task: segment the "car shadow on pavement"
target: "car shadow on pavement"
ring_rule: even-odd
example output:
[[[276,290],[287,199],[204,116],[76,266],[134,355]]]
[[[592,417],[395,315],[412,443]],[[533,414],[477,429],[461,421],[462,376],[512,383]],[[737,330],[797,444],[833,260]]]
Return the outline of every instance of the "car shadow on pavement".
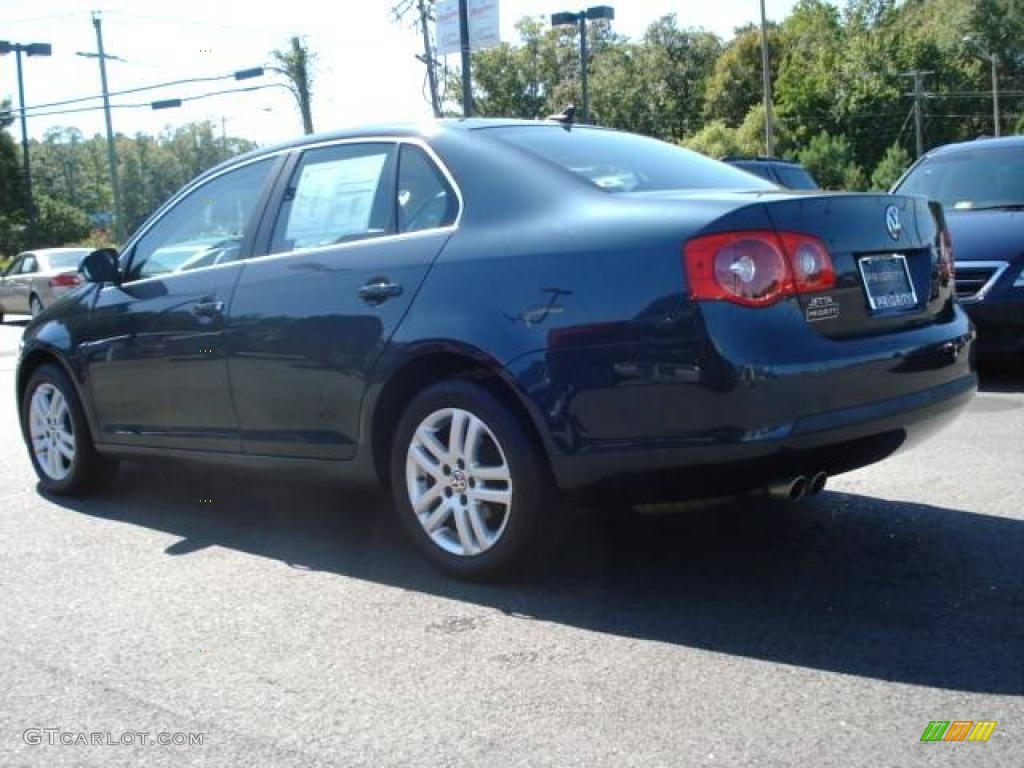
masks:
[[[336,486],[232,472],[190,473],[183,468],[126,464],[116,485],[104,497],[52,500],[73,511],[159,530],[182,537],[165,551],[176,558],[213,545],[282,561],[290,565],[464,601],[469,615],[479,608],[499,611],[526,621],[556,622],[589,630],[877,679],[974,692],[1024,695],[1024,522],[953,509],[830,492],[798,505],[756,500],[669,515],[647,515],[626,511],[575,512],[557,556],[539,576],[511,584],[485,585],[461,583],[437,574],[405,541],[385,496],[352,493]]]
[[[1024,393],[1024,364],[991,364],[983,365],[979,370],[979,388],[981,392],[1010,393]]]

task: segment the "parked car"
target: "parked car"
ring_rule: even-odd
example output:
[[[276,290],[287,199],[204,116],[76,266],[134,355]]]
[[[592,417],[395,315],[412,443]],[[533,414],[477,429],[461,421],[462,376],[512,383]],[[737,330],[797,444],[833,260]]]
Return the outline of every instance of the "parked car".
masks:
[[[0,278],[0,323],[5,314],[26,314],[37,315],[63,294],[80,284],[81,280],[78,274],[78,267],[82,260],[92,249],[86,248],[51,248],[25,252],[16,256]]]
[[[798,163],[774,157],[760,156],[752,157],[729,156],[722,158],[724,162],[765,179],[786,188],[801,190],[816,190],[820,187],[808,170]]]
[[[965,309],[978,328],[978,355],[990,359],[1024,360],[1024,135],[951,144],[930,151],[914,164],[893,188],[894,193],[922,195],[942,203],[956,255],[956,291]]]
[[[731,496],[762,491],[792,499],[821,490],[827,477],[880,460],[953,416],[976,392],[970,323],[953,297],[950,256],[941,209],[918,197],[846,194],[794,195],[742,171],[679,147],[632,134],[557,123],[477,119],[319,135],[233,159],[190,182],[129,239],[123,251],[97,250],[82,263],[87,283],[26,327],[17,373],[17,396],[25,440],[43,490],[80,494],[111,479],[119,459],[171,455],[276,469],[297,465],[390,486],[402,524],[425,555],[453,574],[479,578],[512,570],[549,539],[561,497],[585,494],[636,501]],[[164,254],[234,239],[234,260],[170,272]]]

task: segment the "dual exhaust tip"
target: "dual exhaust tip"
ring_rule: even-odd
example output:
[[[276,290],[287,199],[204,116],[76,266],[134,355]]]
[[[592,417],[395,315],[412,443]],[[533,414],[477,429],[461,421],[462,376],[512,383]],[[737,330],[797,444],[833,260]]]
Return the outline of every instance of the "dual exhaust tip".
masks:
[[[826,472],[820,471],[809,477],[803,475],[799,475],[774,483],[767,488],[767,495],[772,498],[787,501],[798,501],[806,497],[820,493],[826,486],[828,477]]]

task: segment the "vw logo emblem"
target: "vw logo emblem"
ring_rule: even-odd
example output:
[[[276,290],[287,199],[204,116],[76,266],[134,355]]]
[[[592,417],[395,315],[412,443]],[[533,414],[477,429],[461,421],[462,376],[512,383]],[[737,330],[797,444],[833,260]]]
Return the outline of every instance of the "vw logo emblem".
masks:
[[[900,238],[902,231],[902,227],[899,210],[896,205],[891,205],[886,208],[885,216],[886,226],[889,234],[895,241]]]

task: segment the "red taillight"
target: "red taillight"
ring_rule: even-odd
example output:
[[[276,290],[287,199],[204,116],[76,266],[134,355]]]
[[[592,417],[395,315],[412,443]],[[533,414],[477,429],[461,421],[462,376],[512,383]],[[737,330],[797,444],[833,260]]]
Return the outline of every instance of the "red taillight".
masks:
[[[955,259],[953,247],[948,230],[942,229],[940,233],[939,252],[939,274],[945,284],[955,278]]]
[[[824,290],[835,286],[835,274],[831,257],[823,243],[816,237],[796,233],[761,230],[714,234],[690,240],[684,248],[684,259],[692,297],[697,300],[722,300],[753,307],[767,306],[788,295]]]
[[[80,279],[77,274],[61,274],[50,278],[48,282],[50,287],[73,287],[80,284]]]

